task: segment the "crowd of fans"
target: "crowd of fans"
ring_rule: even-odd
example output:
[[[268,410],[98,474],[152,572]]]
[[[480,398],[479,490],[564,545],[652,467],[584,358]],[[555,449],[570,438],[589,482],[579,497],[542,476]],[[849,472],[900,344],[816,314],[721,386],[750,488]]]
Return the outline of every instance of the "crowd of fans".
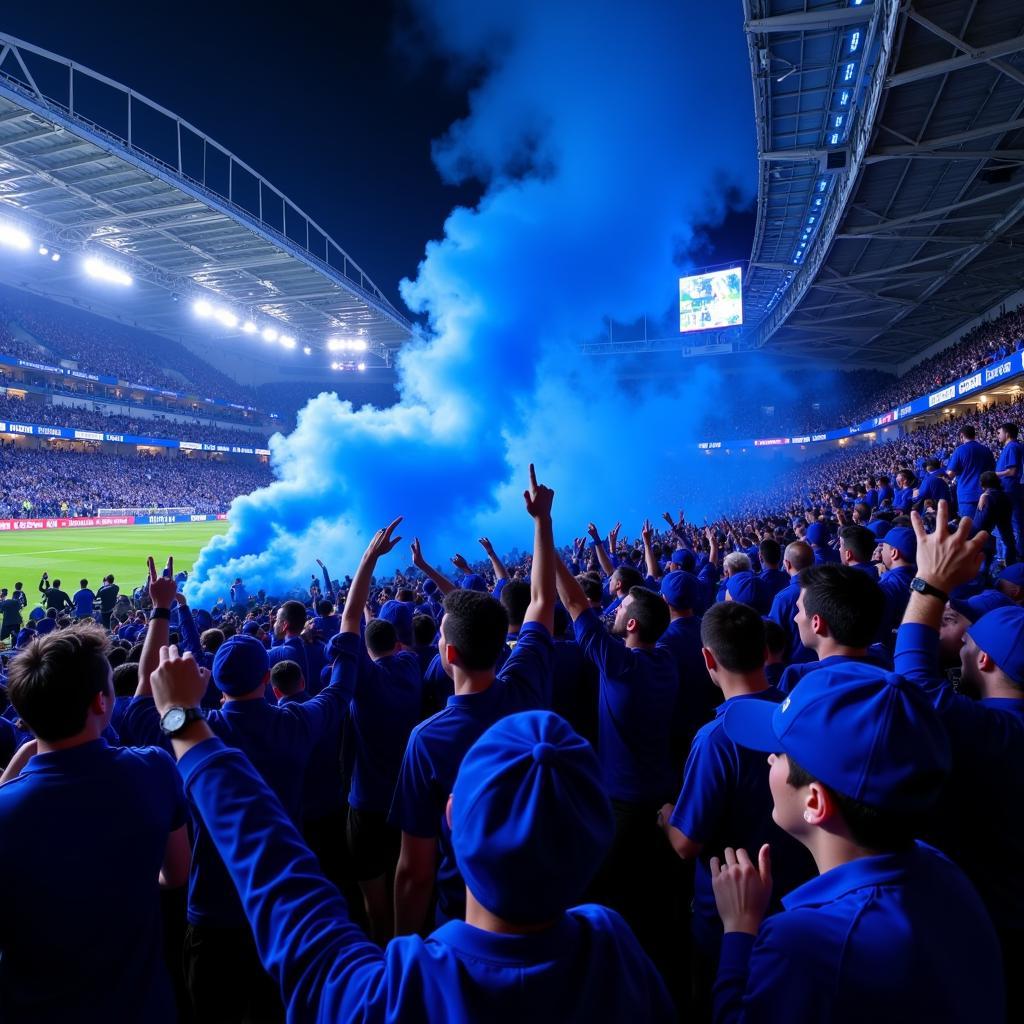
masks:
[[[99,508],[190,507],[203,514],[226,512],[233,498],[269,483],[273,477],[267,464],[255,460],[223,461],[196,457],[184,458],[125,456],[64,450],[56,446],[31,448],[0,444],[0,478],[5,482],[0,491],[0,518],[55,516],[93,516]]]

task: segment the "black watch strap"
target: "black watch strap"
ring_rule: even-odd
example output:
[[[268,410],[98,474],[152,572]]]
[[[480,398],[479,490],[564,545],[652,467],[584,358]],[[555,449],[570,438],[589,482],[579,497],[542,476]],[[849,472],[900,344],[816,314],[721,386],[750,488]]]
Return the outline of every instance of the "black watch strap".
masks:
[[[916,577],[910,582],[910,587],[912,591],[939,599],[944,603],[948,602],[949,596],[947,593],[932,585],[920,577]]]
[[[159,619],[170,620],[170,609],[164,608],[153,608],[150,613],[149,620]]]
[[[172,737],[178,734],[190,724],[205,717],[201,709],[197,707],[185,708],[176,706],[168,709],[160,720],[160,727],[164,734]]]

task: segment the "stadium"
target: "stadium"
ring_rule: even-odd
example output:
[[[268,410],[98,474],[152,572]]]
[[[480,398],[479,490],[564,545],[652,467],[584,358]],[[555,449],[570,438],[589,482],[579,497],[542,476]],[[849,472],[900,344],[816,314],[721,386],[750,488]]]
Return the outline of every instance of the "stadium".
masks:
[[[1010,0],[738,0],[696,13],[675,0],[625,10],[600,2],[581,26],[570,3],[511,8],[407,0],[281,27],[279,74],[271,84],[253,65],[234,87],[255,91],[235,122],[201,78],[214,63],[218,31],[236,51],[272,45],[265,28],[210,18],[209,67],[113,25],[108,48],[42,26],[31,40],[0,23],[0,860],[20,867],[0,934],[0,1019],[179,1022],[397,1020],[1012,1021],[1024,1014],[1024,7]],[[333,85],[321,66],[335,31],[351,33]]]

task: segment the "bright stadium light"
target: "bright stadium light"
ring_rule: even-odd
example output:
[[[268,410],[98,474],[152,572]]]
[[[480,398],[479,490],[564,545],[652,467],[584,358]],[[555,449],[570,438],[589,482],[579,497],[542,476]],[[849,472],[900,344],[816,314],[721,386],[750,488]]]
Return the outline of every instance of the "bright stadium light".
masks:
[[[336,352],[344,350],[346,347],[346,343],[342,339],[332,338],[327,341],[327,349],[331,352]]]
[[[11,225],[4,224],[0,224],[0,244],[16,249],[24,251],[29,249],[32,244],[30,237],[23,231]]]
[[[38,248],[38,254],[44,256],[49,254],[49,249],[44,245],[40,245]]]
[[[279,335],[277,330],[271,327],[265,327],[261,333],[263,340],[269,343],[276,341]]]
[[[353,349],[356,351],[366,351],[368,347],[367,342],[362,339],[357,339],[353,344]]]
[[[61,258],[61,254],[58,252],[53,252],[51,255],[51,260],[54,262],[59,262]]]
[[[88,257],[84,262],[83,266],[87,274],[95,279],[124,286],[130,286],[133,282],[132,277],[122,269],[111,265],[95,257]]]
[[[232,311],[221,306],[214,311],[214,318],[223,325],[229,328],[233,328],[238,325],[239,319]]]
[[[337,362],[332,362],[329,367],[333,370],[337,370],[339,365]]]
[[[247,334],[253,334],[257,332],[257,325],[250,320],[248,320],[243,323],[242,327],[242,331]]]
[[[361,372],[365,371],[366,365],[364,362],[360,362],[358,365],[357,369]]]
[[[278,339],[281,346],[287,349],[294,349],[296,346],[296,341],[293,336],[283,335]]]
[[[304,354],[308,356],[312,354],[312,349],[308,346],[304,346],[303,349]]]
[[[211,303],[204,299],[199,299],[193,303],[193,310],[196,315],[202,318],[206,318],[212,316],[213,310]]]

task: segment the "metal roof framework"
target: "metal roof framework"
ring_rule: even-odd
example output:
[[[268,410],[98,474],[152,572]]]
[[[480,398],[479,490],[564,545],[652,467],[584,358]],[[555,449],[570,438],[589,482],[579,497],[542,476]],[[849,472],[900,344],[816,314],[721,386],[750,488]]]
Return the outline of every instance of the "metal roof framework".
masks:
[[[141,328],[178,336],[189,331],[177,301],[203,299],[229,308],[239,317],[295,337],[299,344],[322,350],[331,337],[365,341],[368,349],[389,365],[393,351],[410,338],[412,328],[358,264],[317,222],[243,161],[188,122],[131,89],[63,57],[0,33],[0,216],[27,231],[33,239],[63,252],[95,255],[126,269],[135,280],[129,315]],[[63,292],[69,291],[75,268],[66,261],[50,270],[65,276]]]
[[[982,3],[977,0],[878,0],[873,4],[814,3],[809,0],[744,0],[761,131],[761,193],[748,296],[764,308],[753,346],[828,362],[889,367],[906,362],[951,331],[991,309],[1024,284],[1024,7],[1016,0]],[[848,37],[852,24],[863,24],[876,58],[847,141],[809,147],[798,133],[799,122],[781,101],[778,63],[769,63],[771,74],[761,73],[765,49],[772,61],[780,47],[826,46]],[[802,256],[787,234],[792,187],[786,172],[803,180],[819,174],[830,153],[847,150],[846,167],[832,175],[829,208]],[[806,90],[817,94],[816,69],[794,59],[790,78],[797,80],[799,109]]]

